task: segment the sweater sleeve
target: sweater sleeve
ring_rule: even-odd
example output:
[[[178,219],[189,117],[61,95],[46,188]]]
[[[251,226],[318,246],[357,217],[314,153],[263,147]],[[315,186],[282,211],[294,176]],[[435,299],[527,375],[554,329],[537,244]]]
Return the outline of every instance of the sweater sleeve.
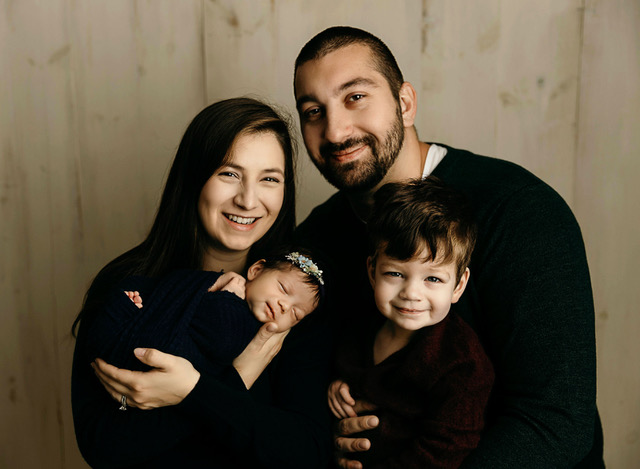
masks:
[[[205,375],[201,376],[200,382],[180,406],[191,416],[206,416],[206,421],[216,426],[220,422],[229,427],[232,437],[230,442],[235,453],[253,455],[252,467],[282,468],[325,467],[331,451],[330,430],[330,420],[326,401],[330,348],[329,335],[325,326],[313,321],[296,325],[286,339],[282,349],[268,368],[268,378],[271,390],[271,402],[266,402],[240,386],[242,382],[237,374],[234,388],[230,385],[234,380],[230,375],[226,384]]]
[[[573,467],[584,457],[592,446],[596,406],[595,401],[596,383],[594,314],[589,274],[580,230],[569,208],[553,190],[541,183],[527,186],[514,194],[498,207],[487,225],[482,228],[472,272],[476,272],[476,289],[483,315],[481,333],[486,348],[494,363],[496,374],[496,390],[493,402],[493,418],[477,449],[468,457],[463,466],[467,468],[512,468]]]

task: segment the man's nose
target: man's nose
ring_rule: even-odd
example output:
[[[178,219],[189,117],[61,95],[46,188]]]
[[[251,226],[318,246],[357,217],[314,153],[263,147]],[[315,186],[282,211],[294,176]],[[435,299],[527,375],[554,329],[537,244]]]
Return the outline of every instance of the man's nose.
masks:
[[[326,119],[325,138],[328,141],[332,143],[339,143],[343,142],[351,136],[353,128],[351,118],[346,110],[332,109],[334,110],[327,111]]]

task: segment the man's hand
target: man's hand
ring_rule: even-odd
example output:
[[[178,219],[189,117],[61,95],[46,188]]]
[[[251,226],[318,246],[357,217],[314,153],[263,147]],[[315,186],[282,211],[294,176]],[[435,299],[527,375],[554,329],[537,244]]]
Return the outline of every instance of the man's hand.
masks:
[[[245,299],[245,295],[246,279],[240,275],[234,272],[226,272],[220,276],[208,290],[209,292],[222,291],[227,291],[235,294],[242,299]]]
[[[374,415],[361,415],[375,410],[376,406],[364,400],[356,400],[353,409],[358,416],[344,418],[338,422],[336,433],[334,435],[334,442],[337,450],[336,459],[337,466],[343,469],[362,469],[362,464],[358,461],[348,459],[343,457],[343,453],[359,452],[368,450],[371,446],[370,440],[363,438],[354,438],[349,436],[363,431],[372,429],[378,426],[380,420]]]
[[[200,374],[189,361],[183,358],[161,352],[155,349],[136,348],[134,352],[137,358],[154,369],[146,372],[132,371],[115,367],[98,358],[92,364],[95,373],[107,391],[116,401],[120,402],[123,395],[127,397],[127,405],[141,409],[150,409],[179,404],[193,389],[200,378]]]

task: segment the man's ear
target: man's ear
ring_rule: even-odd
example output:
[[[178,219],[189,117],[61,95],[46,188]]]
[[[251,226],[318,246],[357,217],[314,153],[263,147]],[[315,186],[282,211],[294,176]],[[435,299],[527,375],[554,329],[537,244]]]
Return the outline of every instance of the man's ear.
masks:
[[[468,282],[470,275],[470,271],[468,266],[463,274],[462,274],[458,284],[454,290],[452,298],[451,303],[456,303],[459,299],[464,291]]]
[[[367,271],[370,283],[373,289],[375,289],[375,260],[373,256],[369,256],[367,259]]]
[[[264,269],[264,267],[265,259],[260,259],[250,266],[247,272],[247,280],[250,281],[254,280]]]
[[[399,93],[399,99],[403,122],[404,127],[407,128],[412,127],[414,124],[417,111],[417,95],[415,90],[409,82],[404,82],[401,87]]]

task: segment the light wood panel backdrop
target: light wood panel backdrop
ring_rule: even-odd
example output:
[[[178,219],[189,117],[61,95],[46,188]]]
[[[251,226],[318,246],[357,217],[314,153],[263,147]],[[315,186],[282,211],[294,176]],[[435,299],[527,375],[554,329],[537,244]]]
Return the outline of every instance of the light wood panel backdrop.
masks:
[[[92,275],[111,258],[141,240],[149,226],[168,166],[187,123],[202,107],[218,99],[243,94],[263,95],[293,113],[292,66],[299,48],[315,33],[332,24],[360,26],[382,37],[394,51],[407,80],[412,82],[420,94],[418,128],[421,138],[446,143],[521,163],[555,187],[572,206],[583,228],[591,268],[596,306],[599,377],[599,405],[605,428],[605,453],[609,468],[632,468],[640,459],[640,371],[635,363],[640,352],[638,209],[640,198],[640,3],[636,0],[444,1],[238,0],[109,0],[0,0],[0,413],[0,468],[86,468],[76,448],[70,411],[70,367],[73,344],[68,331]],[[300,220],[332,191],[300,152]]]

